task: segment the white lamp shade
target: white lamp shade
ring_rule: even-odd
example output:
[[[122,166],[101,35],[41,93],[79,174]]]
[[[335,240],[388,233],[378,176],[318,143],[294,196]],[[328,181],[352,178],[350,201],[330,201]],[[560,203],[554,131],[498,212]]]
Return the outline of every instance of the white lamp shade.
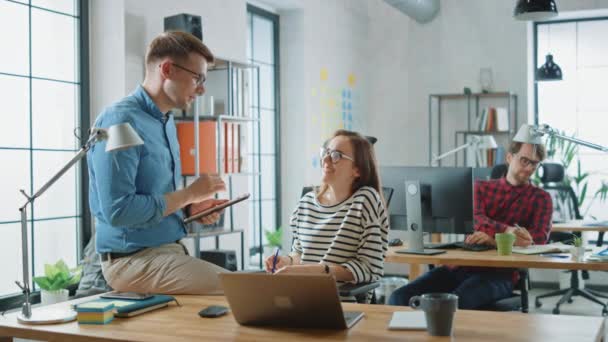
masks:
[[[143,140],[139,136],[129,123],[122,123],[109,127],[108,132],[108,139],[105,151],[107,152],[120,150],[144,144]]]
[[[542,138],[543,134],[534,130],[534,126],[526,124],[523,124],[513,139],[513,141],[531,144],[538,145],[543,144]]]
[[[498,146],[494,137],[490,135],[484,135],[486,136],[481,136],[477,146],[478,149],[490,149],[497,148]]]

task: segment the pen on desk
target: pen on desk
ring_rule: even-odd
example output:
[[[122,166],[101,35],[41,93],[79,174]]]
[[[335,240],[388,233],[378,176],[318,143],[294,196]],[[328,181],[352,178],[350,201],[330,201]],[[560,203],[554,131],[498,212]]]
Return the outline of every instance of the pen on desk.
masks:
[[[276,265],[278,257],[279,249],[280,248],[277,248],[273,259],[272,271],[270,272],[274,274],[275,272]]]

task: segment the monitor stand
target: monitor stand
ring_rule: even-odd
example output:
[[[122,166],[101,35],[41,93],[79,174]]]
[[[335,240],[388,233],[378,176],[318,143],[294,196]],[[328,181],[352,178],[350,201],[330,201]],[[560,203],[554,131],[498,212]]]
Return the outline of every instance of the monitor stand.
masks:
[[[423,229],[421,209],[421,194],[419,181],[406,181],[405,184],[406,204],[407,216],[407,224],[408,248],[396,251],[397,253],[408,254],[433,255],[445,253],[445,250],[428,249],[424,249],[423,236]]]

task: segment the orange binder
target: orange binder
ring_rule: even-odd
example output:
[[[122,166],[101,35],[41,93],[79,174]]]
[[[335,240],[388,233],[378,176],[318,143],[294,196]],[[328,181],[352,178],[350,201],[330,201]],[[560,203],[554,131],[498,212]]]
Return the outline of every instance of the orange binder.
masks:
[[[216,123],[212,121],[207,121],[203,122],[199,122],[199,169],[200,173],[217,173],[217,159],[216,155],[217,151],[216,139]],[[180,157],[181,161],[182,175],[195,175],[195,153],[194,130],[194,122],[177,122],[176,125],[178,139],[180,146]]]

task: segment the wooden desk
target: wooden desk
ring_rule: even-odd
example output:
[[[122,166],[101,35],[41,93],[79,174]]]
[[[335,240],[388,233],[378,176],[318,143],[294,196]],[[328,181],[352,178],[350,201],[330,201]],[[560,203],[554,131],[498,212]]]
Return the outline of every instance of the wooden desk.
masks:
[[[608,231],[608,226],[593,226],[585,225],[583,220],[576,220],[563,223],[553,224],[552,231],[559,232],[599,232],[598,237],[596,242],[596,246],[602,246],[603,243],[604,233]]]
[[[584,220],[576,220],[574,221],[570,221],[562,223],[557,223],[552,225],[552,231],[561,232],[608,232],[608,226],[588,226],[584,225]]]
[[[173,342],[207,340],[211,341],[238,340],[249,341],[272,340],[276,341],[331,340],[350,340],[371,341],[375,340],[442,341],[449,341],[449,338],[430,337],[425,331],[394,331],[386,330],[393,311],[411,310],[406,307],[354,304],[343,304],[346,310],[365,311],[365,317],[352,328],[346,331],[250,327],[239,326],[231,314],[220,318],[210,319],[202,319],[196,314],[204,307],[212,304],[227,305],[223,296],[177,296],[182,306],[178,307],[173,304],[168,308],[125,319],[117,318],[108,325],[80,325],[75,322],[57,325],[33,326],[21,325],[16,320],[15,313],[0,318],[0,335],[41,340],[58,341],[169,341]],[[600,341],[604,335],[603,317],[590,317],[555,315],[544,315],[461,310],[456,312],[454,336],[461,341],[565,341]]]
[[[490,267],[507,268],[533,268],[552,269],[575,270],[608,271],[608,262],[577,262],[568,258],[555,258],[536,255],[532,255],[514,254],[510,256],[499,256],[496,250],[492,250],[480,252],[465,251],[461,249],[452,249],[446,250],[446,253],[435,255],[401,254],[394,251],[407,248],[402,246],[399,247],[390,247],[386,257],[385,262],[390,263],[405,263],[410,264],[409,280],[411,281],[421,275],[422,264]]]

